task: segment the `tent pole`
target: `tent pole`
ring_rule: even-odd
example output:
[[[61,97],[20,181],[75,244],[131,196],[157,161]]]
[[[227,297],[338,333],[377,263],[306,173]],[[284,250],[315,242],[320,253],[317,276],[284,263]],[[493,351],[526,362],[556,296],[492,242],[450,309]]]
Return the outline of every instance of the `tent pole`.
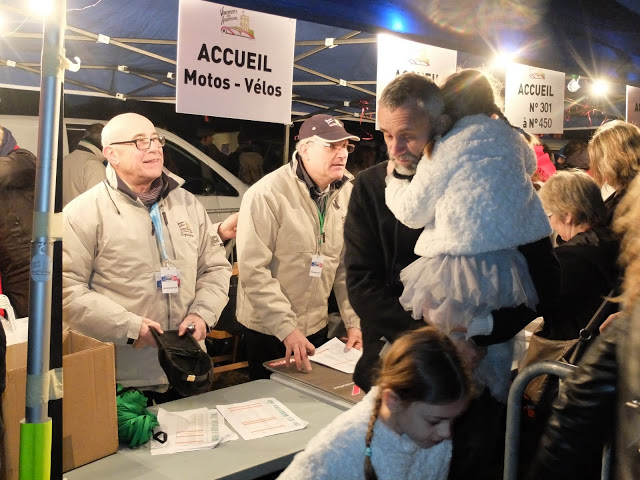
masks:
[[[291,125],[287,124],[284,125],[285,131],[284,145],[283,154],[283,165],[286,165],[289,161],[289,153],[290,135]]]
[[[31,262],[27,372],[26,423],[47,423],[48,419],[50,340],[51,326],[53,237],[51,239],[51,224],[54,208],[60,103],[65,64],[64,37],[66,21],[66,0],[53,1],[54,10],[50,16],[44,18],[44,25],[39,112],[38,150],[36,172],[33,230],[31,248]]]

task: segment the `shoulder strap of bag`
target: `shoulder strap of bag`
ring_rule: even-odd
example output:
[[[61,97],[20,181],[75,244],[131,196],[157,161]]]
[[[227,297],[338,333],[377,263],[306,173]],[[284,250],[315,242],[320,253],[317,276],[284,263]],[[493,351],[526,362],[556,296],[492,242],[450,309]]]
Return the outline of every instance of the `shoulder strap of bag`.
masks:
[[[569,360],[570,363],[575,365],[583,353],[586,346],[592,339],[594,334],[600,327],[612,312],[611,310],[615,304],[610,300],[613,296],[616,289],[612,288],[603,301],[586,326],[580,331],[577,343]]]

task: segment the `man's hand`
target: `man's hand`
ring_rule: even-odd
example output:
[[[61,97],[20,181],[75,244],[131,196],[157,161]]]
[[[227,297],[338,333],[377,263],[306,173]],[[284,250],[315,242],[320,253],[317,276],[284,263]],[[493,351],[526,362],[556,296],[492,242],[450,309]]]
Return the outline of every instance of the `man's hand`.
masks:
[[[613,314],[607,317],[607,318],[602,324],[599,328],[600,333],[603,333],[610,325],[614,321],[621,316],[622,312],[618,312]]]
[[[133,344],[133,348],[139,349],[147,347],[152,347],[157,348],[157,344],[151,332],[152,329],[160,334],[164,333],[159,323],[147,318],[142,318],[142,321],[138,337]]]
[[[449,335],[452,341],[458,350],[459,353],[462,360],[472,373],[486,355],[487,351],[487,347],[479,347],[471,340],[466,340],[465,335],[458,332],[454,332]]]
[[[237,212],[227,217],[218,227],[218,234],[223,241],[227,241],[236,237],[237,229],[238,217],[239,213]]]
[[[179,326],[178,331],[180,336],[184,335],[187,331],[190,324],[194,325],[193,336],[197,341],[203,340],[205,338],[207,331],[207,326],[205,321],[199,315],[191,313],[193,314],[188,314]]]
[[[310,355],[314,355],[315,351],[315,348],[299,330],[295,329],[285,338],[283,342],[286,348],[285,363],[289,368],[290,364],[290,357],[293,356],[298,371],[306,370],[311,371],[312,370],[310,361],[308,357]]]
[[[361,329],[354,327],[346,328],[347,334],[345,350],[346,351],[350,350],[352,347],[358,350],[362,350],[363,343],[362,342],[362,333]]]

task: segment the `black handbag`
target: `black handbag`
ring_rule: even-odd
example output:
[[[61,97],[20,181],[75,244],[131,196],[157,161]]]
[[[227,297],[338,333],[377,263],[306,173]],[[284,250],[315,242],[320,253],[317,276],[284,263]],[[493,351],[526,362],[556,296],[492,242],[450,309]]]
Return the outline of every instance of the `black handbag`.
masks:
[[[617,305],[609,299],[616,293],[614,288],[607,295],[588,323],[580,332],[578,338],[569,340],[550,340],[542,336],[542,327],[535,331],[532,336],[522,364],[522,368],[541,361],[550,360],[559,361],[573,365],[577,364],[584,353],[595,337],[598,330],[610,314],[614,313]],[[545,405],[549,406],[557,394],[558,382],[557,378],[546,375],[542,375],[535,378],[529,383],[524,392],[525,400],[534,405]]]

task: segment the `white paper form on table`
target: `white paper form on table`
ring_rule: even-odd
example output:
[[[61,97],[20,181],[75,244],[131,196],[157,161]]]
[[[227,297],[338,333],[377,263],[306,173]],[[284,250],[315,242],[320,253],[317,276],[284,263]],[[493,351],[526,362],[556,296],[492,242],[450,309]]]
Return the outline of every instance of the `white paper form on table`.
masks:
[[[317,348],[314,355],[309,357],[310,360],[349,374],[354,374],[356,364],[362,355],[362,351],[352,348],[345,352],[345,344],[337,338],[335,336],[323,345]]]
[[[177,452],[210,449],[226,441],[238,439],[237,435],[224,425],[224,420],[217,410],[204,408],[195,409],[178,412],[168,412],[160,407],[157,418],[160,425],[154,429],[154,433],[163,432],[167,434],[167,439],[164,444],[152,438],[151,445],[151,454],[155,455],[177,453]]]
[[[295,415],[285,406],[275,398],[262,398],[246,402],[226,405],[216,405],[218,410],[243,439],[248,440],[299,430],[304,428],[309,424]]]

